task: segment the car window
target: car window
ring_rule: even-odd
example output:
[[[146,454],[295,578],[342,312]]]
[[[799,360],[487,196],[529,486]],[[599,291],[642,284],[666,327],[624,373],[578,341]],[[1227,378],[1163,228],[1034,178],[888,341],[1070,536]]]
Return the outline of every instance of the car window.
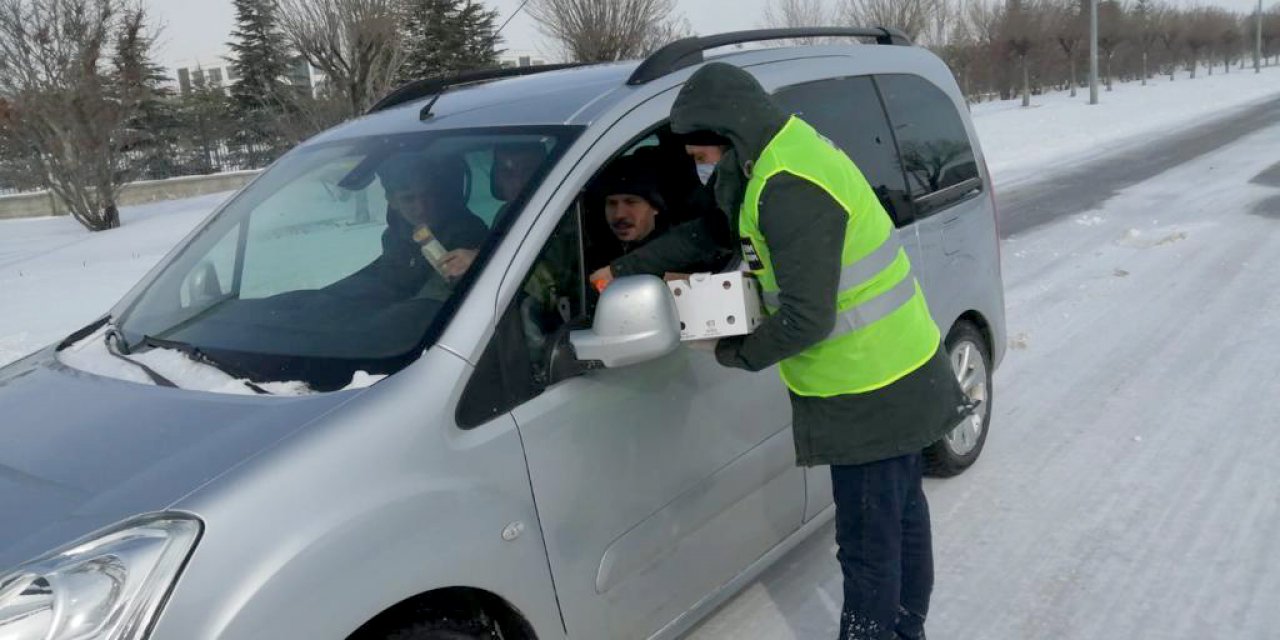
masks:
[[[345,387],[356,371],[390,375],[417,358],[444,326],[514,216],[579,130],[571,127],[502,127],[419,132],[345,140],[300,149],[286,156],[232,200],[159,271],[119,320],[119,327],[134,349],[153,348],[160,343],[181,343],[230,366],[256,382],[302,381],[318,392]]]
[[[782,106],[800,117],[841,148],[854,162],[875,190],[886,210],[900,227],[910,222],[907,190],[902,167],[898,160],[891,130],[872,78],[863,76],[825,80],[786,87],[776,92],[776,97]]]
[[[498,321],[495,333],[480,360],[459,404],[457,419],[462,428],[472,428],[539,395],[546,387],[575,374],[577,363],[568,347],[568,331],[589,327],[598,295],[587,283],[587,275],[625,252],[607,223],[601,182],[612,172],[653,171],[644,175],[656,182],[659,197],[669,206],[660,216],[715,215],[717,220],[728,221],[721,212],[699,210],[693,190],[703,188],[679,138],[672,136],[665,122],[626,146],[600,167],[559,221],[558,226],[541,250],[533,268],[527,273],[515,298]],[[726,255],[709,254],[706,270],[719,271],[724,265]],[[650,237],[657,237],[674,222],[666,222],[654,229]]]
[[[953,103],[942,90],[921,77],[902,74],[882,75],[877,78],[894,131],[908,179],[911,198],[916,204],[916,216],[924,216],[935,212],[955,200],[936,198],[937,194],[952,188],[973,184],[976,190],[979,175],[974,153],[962,120]]]

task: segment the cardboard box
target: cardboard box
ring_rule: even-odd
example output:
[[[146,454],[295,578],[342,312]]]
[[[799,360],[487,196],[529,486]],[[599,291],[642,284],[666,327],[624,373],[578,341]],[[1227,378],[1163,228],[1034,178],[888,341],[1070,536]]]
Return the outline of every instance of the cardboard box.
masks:
[[[720,338],[751,333],[763,322],[764,318],[759,285],[755,278],[742,272],[692,274],[689,279],[667,282],[673,293],[681,323],[681,340],[686,341]]]

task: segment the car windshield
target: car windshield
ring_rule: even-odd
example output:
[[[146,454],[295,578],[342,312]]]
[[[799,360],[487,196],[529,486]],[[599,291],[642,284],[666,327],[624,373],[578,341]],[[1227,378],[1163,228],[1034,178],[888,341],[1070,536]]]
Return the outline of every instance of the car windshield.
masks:
[[[302,148],[286,156],[219,211],[215,218],[167,262],[116,322],[126,349],[135,352],[180,345],[255,382],[300,381],[319,391],[343,388],[357,371],[390,375],[414,360],[438,333],[502,232],[578,130],[570,127],[512,127],[379,136]]]

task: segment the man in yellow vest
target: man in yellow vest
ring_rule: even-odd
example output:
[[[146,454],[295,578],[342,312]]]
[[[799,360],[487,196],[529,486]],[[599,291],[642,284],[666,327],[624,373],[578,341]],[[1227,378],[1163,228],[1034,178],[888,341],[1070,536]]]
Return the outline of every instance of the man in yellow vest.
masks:
[[[746,265],[760,281],[770,316],[751,336],[720,340],[713,349],[721,365],[755,371],[777,365],[791,394],[797,464],[808,466],[830,465],[836,509],[836,534],[844,583],[840,639],[922,639],[933,582],[931,534],[927,504],[922,489],[922,452],[961,420],[966,404],[941,344],[941,337],[890,220],[869,184],[851,160],[800,118],[786,114],[750,74],[725,63],[711,63],[698,70],[683,87],[672,110],[671,125],[675,133],[724,141],[712,181],[719,207],[730,216],[730,236],[701,220],[673,229],[661,238],[592,275],[592,280],[673,271],[724,244],[736,244]]]

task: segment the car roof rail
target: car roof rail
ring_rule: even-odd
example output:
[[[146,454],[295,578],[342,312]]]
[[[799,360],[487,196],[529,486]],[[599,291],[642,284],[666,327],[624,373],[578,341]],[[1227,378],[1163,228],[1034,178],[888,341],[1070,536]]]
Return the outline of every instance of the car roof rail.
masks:
[[[873,38],[877,44],[911,46],[912,42],[902,31],[888,27],[863,28],[845,27],[801,27],[739,31],[707,36],[698,36],[681,39],[664,46],[644,60],[627,81],[628,86],[642,85],[684,68],[700,63],[704,60],[703,52],[710,49],[736,44],[788,39],[835,37]]]
[[[437,95],[455,86],[528,75],[582,66],[584,63],[567,63],[499,68],[483,69],[421,79],[412,81],[397,88],[382,98],[366,111],[366,115],[381,111],[428,96]]]

